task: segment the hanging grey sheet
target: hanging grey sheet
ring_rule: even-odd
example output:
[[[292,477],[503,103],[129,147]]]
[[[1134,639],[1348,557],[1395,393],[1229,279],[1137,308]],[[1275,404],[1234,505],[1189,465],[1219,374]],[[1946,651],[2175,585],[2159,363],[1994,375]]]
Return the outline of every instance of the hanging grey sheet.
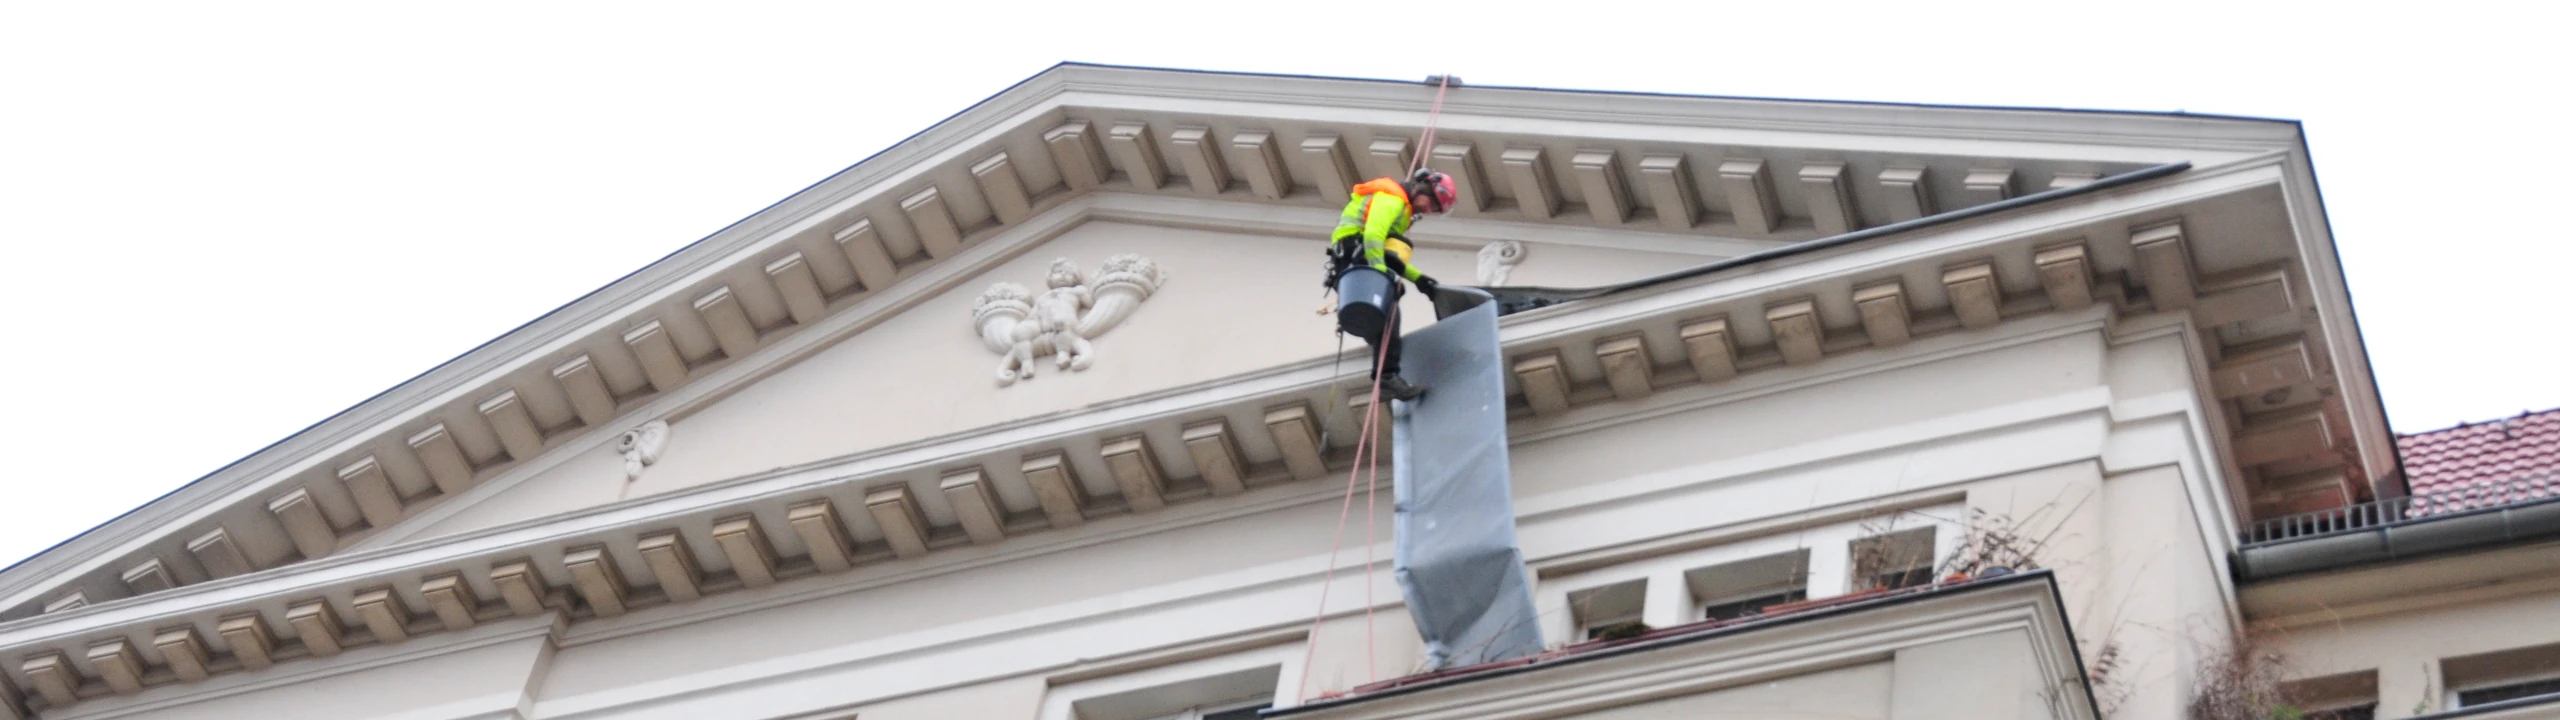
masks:
[[[1501,354],[1497,331],[1498,304],[1486,301],[1461,311],[1449,296],[1472,288],[1443,288],[1439,322],[1406,336],[1401,374],[1428,389],[1415,403],[1396,403],[1394,415],[1395,575],[1427,647],[1429,670],[1530,656],[1544,649],[1528,578],[1516,537],[1510,485]]]

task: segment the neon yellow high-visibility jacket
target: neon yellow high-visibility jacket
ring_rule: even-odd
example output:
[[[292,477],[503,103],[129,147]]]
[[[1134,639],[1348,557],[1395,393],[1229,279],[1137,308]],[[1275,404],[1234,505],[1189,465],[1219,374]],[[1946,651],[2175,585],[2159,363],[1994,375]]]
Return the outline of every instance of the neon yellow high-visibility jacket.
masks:
[[[1424,274],[1411,262],[1411,245],[1403,238],[1413,221],[1410,202],[1402,185],[1391,178],[1381,177],[1356,185],[1331,238],[1336,244],[1358,238],[1361,243],[1364,259],[1371,268],[1393,275],[1394,271],[1386,262],[1386,257],[1392,253],[1402,265],[1405,279],[1418,281]]]

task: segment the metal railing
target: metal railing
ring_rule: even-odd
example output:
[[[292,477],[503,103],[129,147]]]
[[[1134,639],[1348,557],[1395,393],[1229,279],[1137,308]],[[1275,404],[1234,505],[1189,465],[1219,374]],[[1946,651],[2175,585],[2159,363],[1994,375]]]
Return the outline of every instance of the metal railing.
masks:
[[[2254,544],[2351,532],[2416,520],[2540,501],[2560,496],[2560,471],[2547,471],[2480,486],[2377,501],[2253,522],[2240,536],[2241,544]]]
[[[2401,497],[2331,509],[2280,517],[2252,523],[2240,539],[2244,545],[2348,532],[2397,523],[2411,518],[2411,504],[2415,497]]]

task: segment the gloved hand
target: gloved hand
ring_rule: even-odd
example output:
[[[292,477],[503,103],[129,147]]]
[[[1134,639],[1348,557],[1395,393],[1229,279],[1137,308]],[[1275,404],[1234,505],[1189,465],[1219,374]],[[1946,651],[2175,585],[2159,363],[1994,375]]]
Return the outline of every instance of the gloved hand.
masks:
[[[1439,288],[1439,283],[1429,275],[1421,275],[1414,280],[1415,287],[1427,297],[1436,297],[1436,293]]]

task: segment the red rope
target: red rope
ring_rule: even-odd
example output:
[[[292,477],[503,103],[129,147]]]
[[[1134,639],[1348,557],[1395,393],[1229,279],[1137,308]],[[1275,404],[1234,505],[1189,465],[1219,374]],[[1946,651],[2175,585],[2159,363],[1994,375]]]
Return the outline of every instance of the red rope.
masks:
[[[1364,456],[1369,462],[1371,482],[1371,565],[1364,568],[1364,573],[1374,573],[1374,495],[1376,443],[1372,442],[1378,414],[1383,376],[1377,369],[1384,361],[1386,349],[1399,338],[1383,335],[1373,365],[1370,401],[1364,417],[1361,433],[1357,441],[1342,505],[1315,616],[1301,668],[1301,686],[1298,698],[1305,700],[1313,675],[1313,659],[1329,599],[1330,587],[1334,579],[1340,547],[1347,530],[1347,521],[1353,499],[1360,485],[1360,469]],[[1371,673],[1374,680],[1374,618],[1372,614],[1371,637]],[[1399,308],[1391,306],[1388,310],[1387,326],[1392,328]],[[1370,613],[1374,611],[1374,582],[1370,580],[1371,592]]]
[[[1377,680],[1377,652],[1375,618],[1376,487],[1380,426],[1376,423],[1380,407],[1383,373],[1379,372],[1389,345],[1401,339],[1383,334],[1373,364],[1370,400],[1355,451],[1315,617],[1301,669],[1300,700],[1305,700],[1313,675],[1313,659],[1322,626],[1353,496],[1360,486],[1364,458],[1368,477],[1367,483],[1366,540],[1364,547],[1364,621],[1367,637],[1367,677],[1370,682]],[[1421,168],[1431,153],[1451,76],[1443,73],[1429,115],[1405,175],[1409,177]],[[1389,307],[1386,326],[1393,329],[1399,307]]]
[[[1432,149],[1432,144],[1436,138],[1436,128],[1451,75],[1445,73],[1440,76],[1440,82],[1426,125],[1419,141],[1420,145],[1405,174],[1409,177],[1422,166]]]
[[[1367,636],[1367,682],[1374,682],[1378,679],[1375,618],[1375,552],[1377,536],[1376,511],[1378,450],[1379,441],[1373,437],[1369,443],[1373,449],[1369,457],[1367,491],[1367,535],[1364,550],[1364,623]],[[1371,402],[1373,410],[1380,402],[1374,391]],[[1393,329],[1394,313],[1391,309],[1387,327]],[[1400,340],[1400,339],[1383,340],[1382,345]],[[1384,427],[1374,429],[1382,434]]]

